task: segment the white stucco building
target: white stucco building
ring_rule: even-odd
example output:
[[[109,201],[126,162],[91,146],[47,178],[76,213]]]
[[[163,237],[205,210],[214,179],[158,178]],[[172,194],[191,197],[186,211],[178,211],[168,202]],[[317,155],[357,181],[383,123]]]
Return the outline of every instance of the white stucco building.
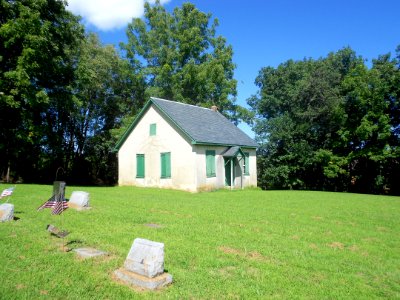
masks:
[[[222,188],[240,188],[257,185],[256,150],[257,144],[242,131],[233,124],[214,108],[209,109],[157,98],[151,98],[128,129],[117,143],[119,172],[119,185],[129,185],[180,189],[194,192]]]

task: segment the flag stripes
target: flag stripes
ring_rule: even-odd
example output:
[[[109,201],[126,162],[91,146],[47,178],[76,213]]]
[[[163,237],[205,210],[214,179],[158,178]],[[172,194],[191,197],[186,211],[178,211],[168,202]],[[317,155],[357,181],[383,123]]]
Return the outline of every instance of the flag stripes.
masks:
[[[0,196],[0,198],[11,196],[13,192],[14,188],[15,187],[13,187],[3,190]]]
[[[57,201],[55,200],[55,196],[53,195],[50,199],[43,204],[37,209],[38,211],[43,209],[46,208],[52,208],[52,214],[60,214],[65,210],[68,208],[68,202],[65,200],[61,201]]]
[[[56,201],[56,202],[53,208],[52,213],[53,215],[57,214],[61,214],[62,212],[68,208],[68,204],[67,201]]]

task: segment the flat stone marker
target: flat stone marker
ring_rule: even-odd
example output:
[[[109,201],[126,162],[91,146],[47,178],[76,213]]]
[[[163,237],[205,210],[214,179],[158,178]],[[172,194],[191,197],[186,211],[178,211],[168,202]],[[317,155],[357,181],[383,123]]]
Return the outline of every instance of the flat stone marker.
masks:
[[[49,224],[46,229],[53,235],[54,235],[60,238],[63,238],[69,234],[69,232],[64,230],[61,230],[53,225]]]
[[[68,205],[71,208],[73,208],[79,211],[82,210],[90,209],[89,202],[89,193],[82,191],[73,191],[69,200]]]
[[[108,253],[107,252],[92,248],[88,247],[83,247],[85,248],[77,248],[72,250],[77,253],[78,256],[84,259],[89,258],[106,255],[108,255]]]
[[[153,290],[164,286],[172,282],[172,277],[170,274],[164,273],[164,244],[144,239],[138,238],[134,240],[134,241],[126,259],[123,268],[118,269],[114,273],[118,279],[122,280],[126,284],[137,286],[141,288],[149,289]]]
[[[4,203],[0,205],[0,222],[5,222],[10,221],[14,219],[14,205],[9,203]]]

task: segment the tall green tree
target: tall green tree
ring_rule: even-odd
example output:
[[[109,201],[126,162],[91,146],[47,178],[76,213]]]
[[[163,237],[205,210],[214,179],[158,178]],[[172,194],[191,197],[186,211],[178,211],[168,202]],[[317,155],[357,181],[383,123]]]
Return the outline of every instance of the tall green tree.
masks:
[[[346,154],[349,162],[349,169],[352,176],[355,191],[380,192],[385,189],[390,189],[398,194],[399,190],[395,182],[400,174],[399,126],[400,72],[397,59],[391,59],[390,54],[380,56],[372,61],[372,67],[369,69],[361,63],[348,74],[342,83],[346,96],[345,108],[347,117],[343,128],[339,131],[343,148],[341,152]]]
[[[256,80],[259,90],[258,94],[249,99],[248,102],[257,118],[253,125],[258,139],[262,146],[259,151],[259,173],[260,185],[265,188],[286,188],[309,189],[345,190],[374,193],[387,193],[399,194],[399,190],[395,181],[400,172],[399,137],[399,61],[385,54],[374,60],[371,68],[367,67],[361,57],[357,57],[352,49],[346,48],[317,60],[289,61],[280,65],[276,69],[271,67],[263,68]]]
[[[265,188],[322,188],[330,184],[333,179],[340,180],[341,174],[346,172],[340,167],[341,160],[337,160],[336,168],[332,168],[324,170],[318,162],[321,158],[326,156],[330,152],[318,153],[318,149],[331,149],[341,125],[344,121],[343,98],[340,88],[340,82],[359,59],[351,49],[346,48],[334,53],[329,54],[327,58],[317,60],[307,59],[297,62],[290,60],[280,65],[276,69],[271,67],[263,68],[256,79],[256,83],[260,89],[258,94],[249,99],[248,103],[256,115],[254,130],[261,145],[260,152],[260,184]],[[330,174],[328,179],[323,175],[324,171]]]
[[[112,183],[115,179],[115,156],[111,152],[115,144],[116,140],[112,132],[113,128],[118,128],[121,124],[123,117],[137,113],[143,98],[144,86],[131,71],[128,61],[121,58],[115,48],[111,45],[103,46],[96,35],[88,34],[80,46],[77,58],[77,65],[74,73],[75,77],[72,90],[73,96],[73,106],[68,109],[70,115],[68,127],[68,133],[65,137],[67,146],[66,151],[65,164],[73,174],[73,178],[90,183]]]
[[[0,165],[2,175],[10,167],[17,174],[26,178],[37,178],[38,174],[34,170],[40,169],[40,164],[46,164],[45,160],[40,158],[43,152],[54,155],[56,161],[59,153],[49,146],[52,142],[57,143],[62,143],[62,138],[52,141],[53,137],[46,134],[46,129],[43,125],[50,114],[56,115],[59,107],[69,107],[71,100],[68,88],[73,81],[74,63],[72,55],[83,37],[83,28],[79,23],[79,19],[66,10],[64,1],[56,0],[24,0],[18,1],[0,0],[0,108],[1,112],[0,119]],[[59,131],[58,124],[66,119],[69,115],[58,115],[52,130],[61,137],[63,133]]]
[[[235,121],[238,118],[234,101],[236,94],[236,80],[232,78],[235,66],[232,61],[233,51],[231,46],[227,44],[225,38],[216,35],[217,19],[211,20],[211,15],[201,12],[192,3],[184,3],[181,8],[176,8],[171,14],[157,1],[155,5],[145,4],[145,20],[135,19],[127,27],[128,43],[122,45],[133,69],[142,79],[146,84],[145,97],[153,96],[166,98],[186,103],[210,107],[212,105],[217,105],[219,110]]]

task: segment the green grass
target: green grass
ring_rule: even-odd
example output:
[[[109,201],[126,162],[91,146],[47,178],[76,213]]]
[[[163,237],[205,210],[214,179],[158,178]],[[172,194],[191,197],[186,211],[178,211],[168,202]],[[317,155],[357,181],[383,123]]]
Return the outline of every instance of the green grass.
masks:
[[[90,192],[92,210],[80,212],[69,209],[61,216],[53,216],[49,209],[37,212],[36,208],[50,196],[53,187],[36,185],[17,185],[11,201],[15,206],[16,221],[0,223],[0,299],[123,299],[146,298],[200,299],[243,298],[329,299],[400,298],[400,198],[394,197],[339,193],[247,190],[241,191],[222,191],[194,194],[177,191],[126,187],[67,187],[66,194],[68,198],[74,189]],[[164,290],[153,292],[137,292],[112,280],[112,272],[122,266],[133,241],[138,237],[165,243],[165,268],[174,278],[173,284]],[[72,232],[64,239],[70,248],[89,246],[110,252],[110,257],[84,260],[77,259],[73,252],[63,252],[60,247],[62,240],[52,236],[45,230],[48,223]],[[149,223],[159,224],[161,228],[147,227]],[[9,186],[0,184],[0,190]]]

